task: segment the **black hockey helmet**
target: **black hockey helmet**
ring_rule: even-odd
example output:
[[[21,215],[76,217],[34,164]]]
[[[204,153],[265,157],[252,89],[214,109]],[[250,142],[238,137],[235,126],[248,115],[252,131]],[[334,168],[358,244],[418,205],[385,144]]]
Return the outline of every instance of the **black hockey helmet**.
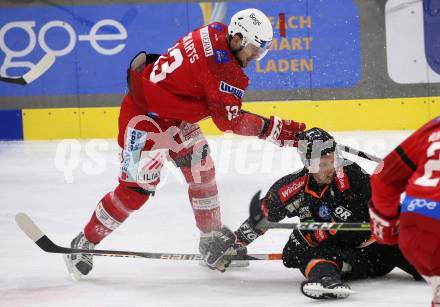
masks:
[[[301,160],[306,168],[310,168],[312,159],[320,158],[321,157],[338,151],[336,143],[333,137],[329,133],[324,130],[320,128],[314,127],[298,135],[298,152],[300,156]],[[336,157],[341,156],[338,152]]]

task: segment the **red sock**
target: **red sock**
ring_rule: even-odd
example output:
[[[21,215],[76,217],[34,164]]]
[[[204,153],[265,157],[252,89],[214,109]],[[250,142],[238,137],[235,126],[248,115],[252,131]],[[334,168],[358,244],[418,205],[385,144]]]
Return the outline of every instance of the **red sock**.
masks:
[[[124,221],[125,221],[131,212],[138,209],[148,200],[149,196],[144,194],[139,193],[121,184],[114,190],[116,191],[106,194],[97,206],[90,220],[85,227],[84,230],[85,237],[91,242],[97,244],[119,226]]]

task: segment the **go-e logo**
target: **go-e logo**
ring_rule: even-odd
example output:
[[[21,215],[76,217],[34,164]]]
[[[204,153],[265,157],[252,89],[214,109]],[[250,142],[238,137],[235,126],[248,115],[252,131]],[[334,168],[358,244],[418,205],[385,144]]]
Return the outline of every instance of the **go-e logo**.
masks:
[[[119,41],[127,39],[127,31],[123,25],[117,21],[112,19],[104,19],[95,23],[91,28],[88,34],[77,35],[73,27],[67,22],[60,20],[53,20],[46,23],[37,32],[35,28],[36,21],[16,21],[5,24],[0,30],[0,48],[6,55],[0,70],[0,75],[7,75],[6,70],[10,68],[21,68],[25,67],[32,68],[34,64],[27,61],[12,61],[17,58],[22,58],[30,54],[34,49],[37,43],[45,53],[51,52],[56,56],[64,56],[70,53],[74,48],[77,41],[89,41],[92,48],[97,52],[103,55],[113,55],[118,53],[124,49],[126,43],[120,43],[111,48],[106,48],[99,44],[99,41],[108,41],[112,40]],[[28,45],[21,50],[13,50],[7,44],[5,38],[8,31],[18,28],[24,30],[29,38]],[[48,31],[53,28],[61,28],[68,34],[68,42],[64,47],[57,50],[52,49],[46,42],[46,36]],[[105,27],[112,27],[116,29],[115,33],[107,34],[98,34],[99,30]]]

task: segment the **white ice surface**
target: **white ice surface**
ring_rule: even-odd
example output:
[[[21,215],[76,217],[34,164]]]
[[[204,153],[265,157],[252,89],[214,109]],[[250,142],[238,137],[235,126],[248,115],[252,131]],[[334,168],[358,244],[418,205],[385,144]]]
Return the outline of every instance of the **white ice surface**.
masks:
[[[428,306],[431,298],[431,289],[425,282],[416,282],[408,275],[396,269],[386,277],[349,283],[356,294],[342,301],[314,301],[300,294],[299,285],[303,278],[299,271],[285,268],[280,261],[254,261],[250,267],[221,273],[199,266],[197,262],[97,257],[91,275],[79,282],[69,280],[61,255],[44,253],[24,235],[14,223],[14,214],[25,211],[58,244],[67,245],[86,223],[100,198],[115,187],[118,170],[117,144],[110,140],[76,141],[69,140],[61,142],[0,142],[0,306],[241,306],[369,306],[397,306],[401,307]],[[294,150],[283,149],[248,138],[225,137],[209,139],[217,169],[217,179],[224,223],[234,229],[247,217],[249,200],[258,189],[266,191],[275,180],[301,166]],[[100,248],[133,250],[150,252],[178,252],[197,253],[198,235],[182,178],[170,167],[170,171],[164,171],[163,184],[155,197],[140,210],[132,215],[118,230],[100,244]],[[334,133],[338,141],[382,157],[410,133],[404,132]],[[284,230],[271,230],[249,247],[249,253],[280,253],[290,233]],[[362,165],[371,172],[374,168],[374,163],[362,161]]]

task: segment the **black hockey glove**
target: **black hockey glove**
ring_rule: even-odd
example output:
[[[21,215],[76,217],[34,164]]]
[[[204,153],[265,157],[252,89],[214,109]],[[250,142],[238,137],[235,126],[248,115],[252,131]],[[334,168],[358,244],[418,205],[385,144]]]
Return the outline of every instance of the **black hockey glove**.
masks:
[[[211,237],[207,240],[205,246],[200,251],[204,257],[204,260],[209,268],[223,272],[224,272],[229,265],[231,261],[230,256],[237,255],[235,240],[236,242],[236,236],[230,229],[224,226],[219,230],[215,230],[210,233]]]
[[[319,245],[325,241],[332,236],[336,234],[337,230],[316,230],[312,231],[303,231],[302,234],[303,237],[307,242],[310,246],[315,247]]]

